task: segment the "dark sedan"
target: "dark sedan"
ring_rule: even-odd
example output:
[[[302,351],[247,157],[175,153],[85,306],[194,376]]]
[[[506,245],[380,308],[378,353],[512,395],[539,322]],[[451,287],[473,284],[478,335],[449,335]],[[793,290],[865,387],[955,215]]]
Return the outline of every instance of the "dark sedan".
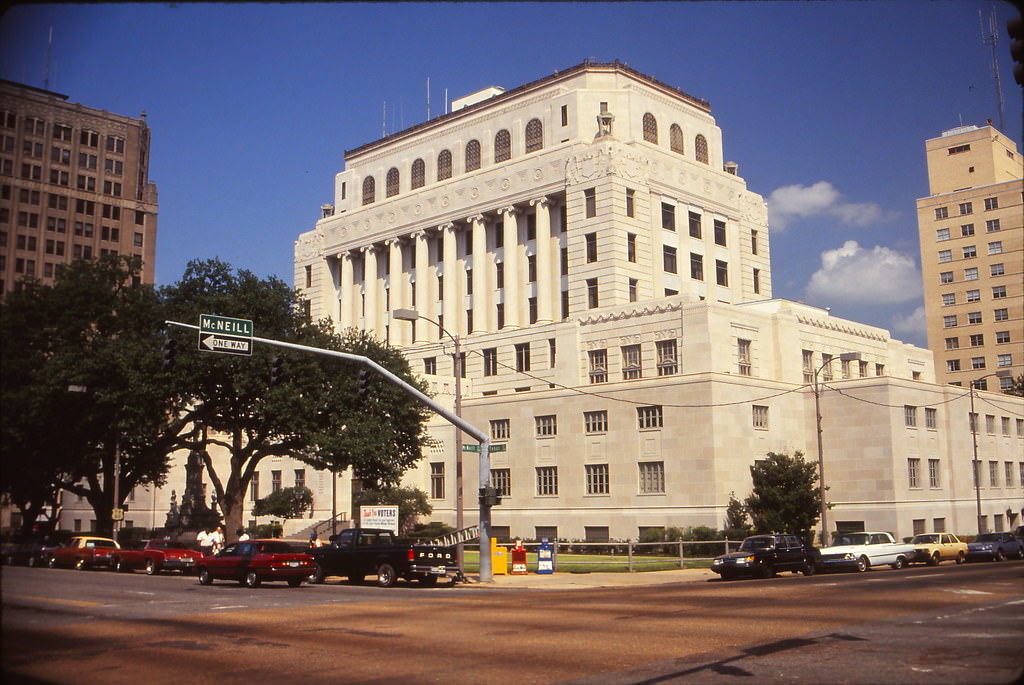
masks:
[[[813,575],[820,560],[819,550],[808,546],[797,536],[781,534],[749,536],[742,542],[739,551],[719,556],[713,560],[711,570],[721,576],[723,580],[743,575],[764,578],[770,577],[781,571],[801,572],[805,575]]]
[[[967,561],[981,560],[994,561],[1001,561],[1009,558],[1024,559],[1024,545],[1010,532],[991,532],[979,534],[974,540],[968,544]]]
[[[249,540],[228,545],[218,554],[205,556],[197,563],[196,571],[200,585],[210,585],[215,579],[232,580],[254,588],[264,581],[285,581],[292,587],[298,587],[314,570],[314,561],[310,555],[296,552],[289,543],[281,540]]]

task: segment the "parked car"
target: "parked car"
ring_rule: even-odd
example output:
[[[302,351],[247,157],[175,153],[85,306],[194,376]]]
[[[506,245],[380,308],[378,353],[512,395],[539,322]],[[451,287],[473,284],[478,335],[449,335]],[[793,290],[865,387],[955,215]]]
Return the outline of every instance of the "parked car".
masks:
[[[781,571],[799,572],[808,576],[814,574],[816,568],[820,563],[820,554],[818,550],[807,545],[798,536],[785,534],[748,536],[741,544],[739,551],[719,556],[713,560],[711,570],[720,575],[724,580],[743,575],[767,578]]]
[[[188,543],[166,539],[142,540],[134,544],[128,549],[123,548],[111,555],[111,569],[117,572],[128,572],[143,568],[149,576],[162,572],[174,570],[186,573],[191,572],[203,555],[197,550],[190,547]]]
[[[119,544],[112,539],[92,536],[77,536],[72,538],[64,545],[49,550],[47,563],[50,568],[63,567],[72,567],[82,570],[93,568],[109,566],[111,553],[119,549]]]
[[[458,572],[455,547],[424,544],[414,544],[400,540],[392,531],[384,529],[354,528],[342,531],[329,545],[308,550],[315,560],[315,569],[309,580],[314,583],[322,583],[327,576],[345,576],[352,582],[360,582],[368,575],[375,575],[379,586],[388,587],[394,585],[397,579],[415,580],[424,585],[434,585],[440,577],[455,576]]]
[[[917,535],[912,538],[911,542],[916,548],[915,562],[937,565],[944,560],[952,559],[958,564],[965,563],[967,554],[967,544],[959,539],[956,535],[948,533],[927,533]]]
[[[314,570],[314,561],[308,554],[296,552],[286,541],[274,539],[257,539],[230,544],[215,555],[207,555],[197,562],[196,571],[200,585],[209,585],[215,580],[234,580],[253,589],[265,581],[285,581],[292,587],[298,587]]]
[[[979,534],[972,542],[968,543],[967,560],[972,561],[978,560],[1001,561],[1009,558],[1024,559],[1024,545],[1010,532],[991,532]]]
[[[2,554],[3,562],[8,565],[14,565],[39,566],[45,564],[48,558],[45,554],[50,549],[41,541],[26,541],[24,542],[13,542],[4,544]]]
[[[902,568],[917,555],[915,545],[895,541],[894,537],[889,532],[849,532],[835,534],[831,545],[820,550],[822,568],[854,570],[861,572],[869,571],[872,566],[888,565],[896,569]]]

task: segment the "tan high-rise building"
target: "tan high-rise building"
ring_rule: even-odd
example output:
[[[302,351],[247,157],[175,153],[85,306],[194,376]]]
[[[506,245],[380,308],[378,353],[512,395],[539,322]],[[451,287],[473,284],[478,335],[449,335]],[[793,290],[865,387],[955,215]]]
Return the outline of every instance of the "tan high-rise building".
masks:
[[[79,258],[91,258],[110,253],[141,256],[143,263],[142,282],[154,283],[157,216],[157,189],[149,179],[150,131],[144,113],[136,119],[67,101],[68,96],[0,79],[0,294],[12,290],[21,278],[32,275],[45,283],[52,282],[58,266]]]
[[[941,382],[957,385],[995,388],[995,373],[1000,387],[1008,387],[1024,370],[1024,208],[1022,204],[1024,162],[1013,141],[991,126],[960,126],[926,142],[930,196],[917,200],[918,222],[927,324],[928,344],[935,356],[935,377]]]
[[[503,449],[490,455],[490,482],[504,497],[492,513],[494,535],[599,540],[636,538],[667,526],[723,526],[730,492],[743,499],[751,490],[750,465],[770,452],[801,453],[815,461],[819,448],[814,388],[819,385],[822,461],[831,504],[827,527],[886,529],[905,536],[928,529],[977,531],[976,494],[983,526],[1001,529],[1019,520],[1024,476],[1024,400],[976,392],[986,432],[978,437],[979,460],[988,463],[981,492],[975,493],[970,474],[969,393],[935,381],[933,353],[891,338],[884,329],[834,317],[825,309],[772,298],[766,205],[723,156],[723,136],[707,103],[624,65],[585,63],[507,91],[491,87],[455,102],[451,112],[349,151],[321,220],[295,242],[295,284],[308,297],[311,315],[373,333],[400,348],[440,402],[454,402],[454,337],[465,359],[460,386],[463,416]],[[452,427],[438,418],[428,426],[435,441],[406,482],[427,492],[437,520],[455,523],[460,454]],[[479,470],[475,454],[464,465],[465,510],[475,512]]]

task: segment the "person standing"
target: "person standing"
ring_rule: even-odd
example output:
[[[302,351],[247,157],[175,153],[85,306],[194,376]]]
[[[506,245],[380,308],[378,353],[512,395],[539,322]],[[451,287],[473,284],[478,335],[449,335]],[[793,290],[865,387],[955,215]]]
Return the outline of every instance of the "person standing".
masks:
[[[250,539],[250,537],[244,528],[238,528],[236,532],[237,541],[241,542],[242,541],[246,541]]]
[[[212,548],[212,553],[216,554],[220,552],[224,545],[224,535],[221,527],[217,526],[214,532],[210,534],[210,540]]]
[[[212,551],[212,547],[211,534],[204,528],[197,534],[196,539],[200,552],[205,556],[210,555]]]

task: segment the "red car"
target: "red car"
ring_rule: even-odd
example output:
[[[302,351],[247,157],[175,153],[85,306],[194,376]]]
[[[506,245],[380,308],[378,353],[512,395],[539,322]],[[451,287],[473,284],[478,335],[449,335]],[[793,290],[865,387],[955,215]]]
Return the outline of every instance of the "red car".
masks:
[[[110,568],[117,572],[128,572],[143,568],[149,576],[165,571],[176,570],[188,573],[192,571],[203,556],[200,552],[189,547],[188,543],[167,539],[155,539],[144,541],[131,549],[120,549],[111,554]]]
[[[257,587],[261,582],[283,580],[293,587],[297,587],[311,574],[315,567],[313,559],[310,555],[295,552],[291,545],[285,541],[271,539],[245,541],[229,544],[218,554],[205,556],[198,563],[196,569],[199,584],[209,585],[215,580],[233,580],[252,588]]]
[[[119,548],[118,543],[111,539],[91,536],[77,536],[72,538],[64,545],[49,550],[47,563],[50,568],[65,566],[83,570],[94,567],[109,566],[111,553],[116,552]]]

